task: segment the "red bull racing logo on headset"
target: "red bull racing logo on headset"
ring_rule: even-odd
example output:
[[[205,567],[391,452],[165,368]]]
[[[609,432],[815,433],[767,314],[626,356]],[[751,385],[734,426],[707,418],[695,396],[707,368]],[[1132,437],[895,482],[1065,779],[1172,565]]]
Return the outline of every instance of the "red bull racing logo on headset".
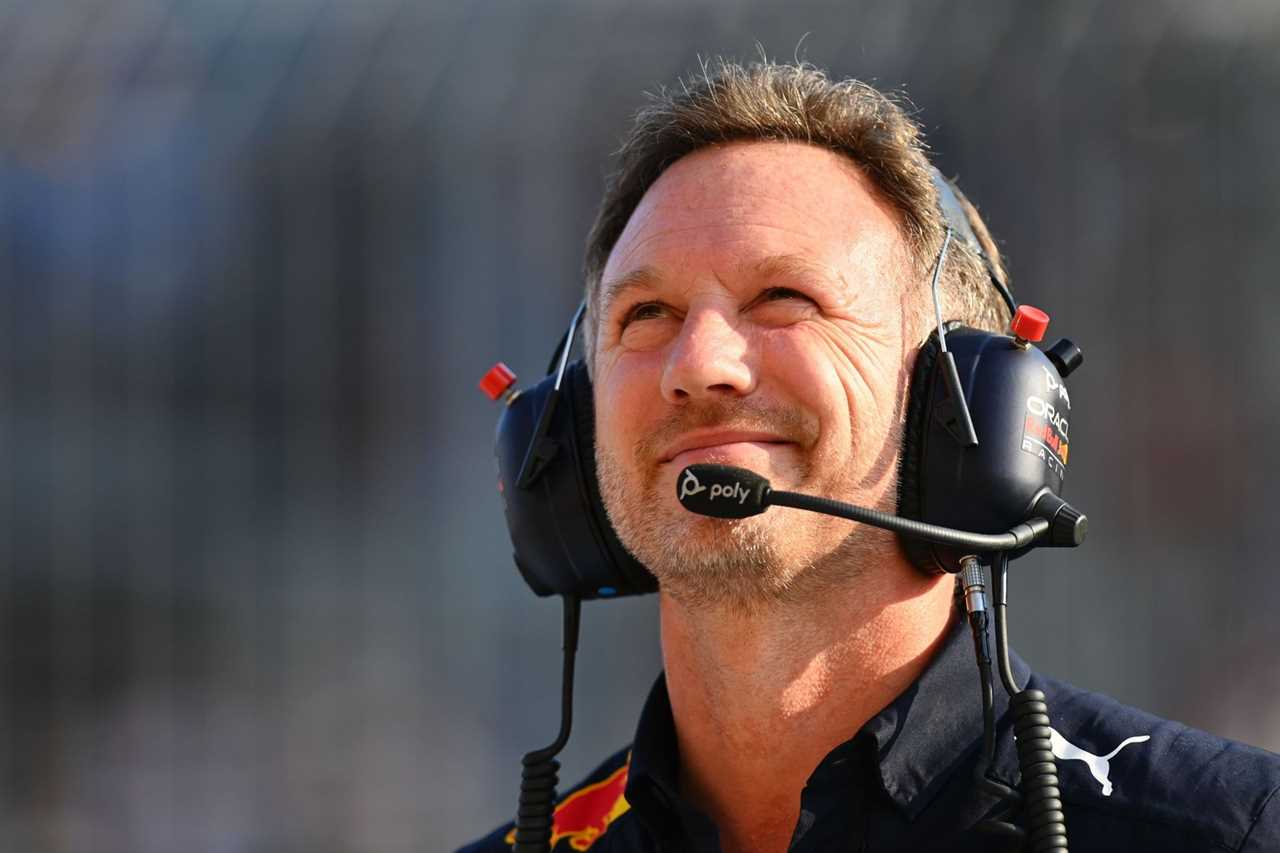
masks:
[[[570,850],[586,851],[606,832],[611,824],[631,808],[624,795],[628,777],[629,757],[628,762],[601,781],[583,787],[571,793],[555,807],[550,845],[555,850],[560,842],[567,840]],[[505,838],[507,844],[514,846],[516,830],[512,829]]]
[[[1059,477],[1063,477],[1069,454],[1068,434],[1069,428],[1070,399],[1065,386],[1050,370],[1045,369],[1046,389],[1044,396],[1032,395],[1027,398],[1022,445],[1023,451],[1039,457]]]

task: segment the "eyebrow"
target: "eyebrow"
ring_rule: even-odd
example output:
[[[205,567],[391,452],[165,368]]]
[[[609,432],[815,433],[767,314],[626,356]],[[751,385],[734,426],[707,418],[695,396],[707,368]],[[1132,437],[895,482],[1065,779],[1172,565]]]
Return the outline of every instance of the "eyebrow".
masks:
[[[602,317],[608,316],[612,304],[628,292],[635,290],[653,290],[662,277],[655,267],[644,265],[619,277],[608,280],[602,285],[600,299],[600,313]]]
[[[816,277],[834,285],[842,285],[846,283],[839,273],[822,264],[816,263],[798,254],[781,254],[767,257],[754,265],[754,272],[758,277],[770,278],[778,276]]]

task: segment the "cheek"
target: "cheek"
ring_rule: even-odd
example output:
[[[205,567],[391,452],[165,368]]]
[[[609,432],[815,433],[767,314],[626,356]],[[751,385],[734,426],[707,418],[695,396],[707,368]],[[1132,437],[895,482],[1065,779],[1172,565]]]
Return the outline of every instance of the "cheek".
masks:
[[[767,335],[764,344],[765,362],[790,396],[811,406],[821,419],[820,445],[828,452],[847,455],[850,448],[876,445],[879,439],[890,430],[896,411],[901,360],[899,341],[863,333],[852,335],[830,326],[814,325],[805,329]]]
[[[831,453],[833,449],[848,448],[852,434],[851,413],[855,407],[850,399],[840,355],[832,350],[821,334],[810,331],[798,334],[795,328],[768,333],[763,336],[761,351],[765,382],[771,389],[771,395],[783,402],[789,401],[818,419],[817,450],[823,454]]]
[[[594,397],[597,443],[609,448],[620,459],[630,462],[632,457],[631,450],[646,428],[646,416],[662,410],[655,403],[655,399],[660,397],[659,373],[660,361],[647,354],[630,354],[598,369],[595,379]]]

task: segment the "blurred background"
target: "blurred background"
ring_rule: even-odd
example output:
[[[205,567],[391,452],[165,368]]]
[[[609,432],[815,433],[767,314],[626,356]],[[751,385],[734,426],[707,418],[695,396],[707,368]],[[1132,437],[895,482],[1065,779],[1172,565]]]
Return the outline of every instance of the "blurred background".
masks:
[[[558,720],[559,607],[531,595],[512,568],[490,446],[497,413],[475,383],[499,357],[534,382],[578,299],[581,246],[619,139],[643,94],[698,68],[698,56],[806,58],[840,76],[858,76],[910,95],[940,163],[980,206],[1009,256],[1016,294],[1052,312],[1055,331],[1082,344],[1087,364],[1075,377],[1070,496],[1094,522],[1080,552],[1034,555],[1014,566],[1012,636],[1036,668],[1225,736],[1280,750],[1280,624],[1272,479],[1280,469],[1276,259],[1280,256],[1280,5],[1270,2],[1027,3],[861,2],[587,2],[237,0],[34,3],[0,2],[0,826],[4,849],[27,851],[429,851],[453,849],[514,813],[521,753],[552,740]],[[567,782],[628,741],[659,662],[653,599],[586,606],[574,737],[563,757]]]

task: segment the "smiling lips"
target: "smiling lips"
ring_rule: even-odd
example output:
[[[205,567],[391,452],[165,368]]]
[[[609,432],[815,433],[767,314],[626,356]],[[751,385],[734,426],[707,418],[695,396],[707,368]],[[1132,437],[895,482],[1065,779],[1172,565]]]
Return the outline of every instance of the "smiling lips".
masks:
[[[742,450],[748,447],[763,449],[767,447],[794,443],[776,435],[762,432],[748,431],[715,431],[690,433],[680,437],[661,454],[659,464],[677,461],[687,465],[709,457],[733,454],[735,450]]]

